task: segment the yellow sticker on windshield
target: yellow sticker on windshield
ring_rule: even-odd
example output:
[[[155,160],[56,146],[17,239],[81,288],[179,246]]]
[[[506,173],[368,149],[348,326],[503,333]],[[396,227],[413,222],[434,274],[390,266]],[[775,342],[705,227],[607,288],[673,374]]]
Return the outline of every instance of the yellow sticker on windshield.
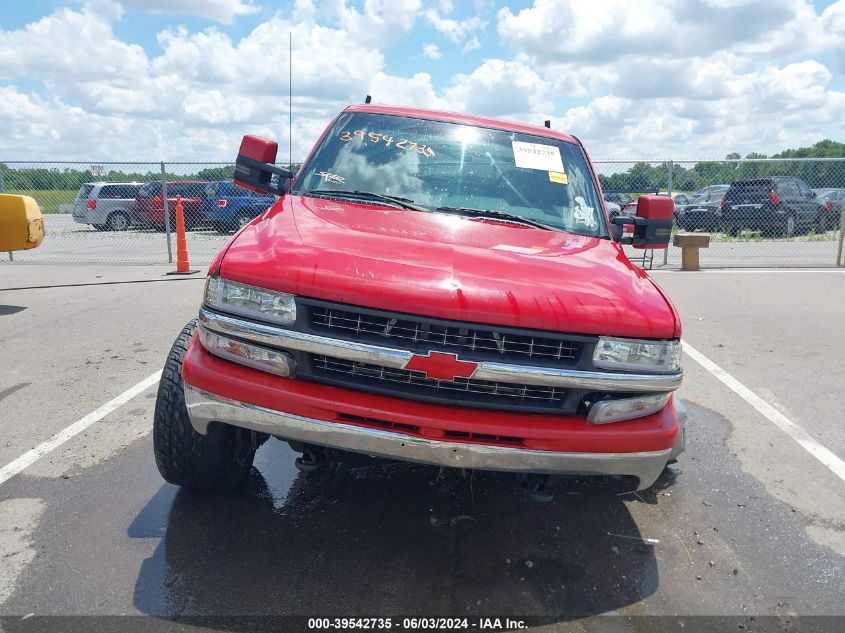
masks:
[[[566,173],[560,172],[549,171],[549,176],[550,182],[552,182],[567,185],[568,183],[568,178]]]

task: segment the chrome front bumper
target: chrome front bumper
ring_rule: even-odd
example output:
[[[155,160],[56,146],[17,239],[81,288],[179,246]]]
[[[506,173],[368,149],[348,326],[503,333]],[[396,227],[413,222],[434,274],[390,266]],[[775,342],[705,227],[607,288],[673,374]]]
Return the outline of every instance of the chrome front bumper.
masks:
[[[677,447],[653,452],[621,453],[562,453],[428,439],[382,430],[298,416],[221,397],[185,384],[184,388],[185,400],[192,425],[197,432],[205,435],[209,422],[221,422],[290,440],[375,456],[447,467],[527,473],[579,475],[623,475],[638,477],[638,491],[650,487],[656,480]]]

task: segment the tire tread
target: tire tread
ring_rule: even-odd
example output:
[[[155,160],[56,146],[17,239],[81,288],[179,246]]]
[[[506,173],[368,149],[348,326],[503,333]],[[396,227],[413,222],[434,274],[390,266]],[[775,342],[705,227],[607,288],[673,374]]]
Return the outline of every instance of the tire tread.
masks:
[[[235,432],[233,428],[223,424],[210,424],[206,435],[199,434],[191,425],[185,404],[181,368],[197,323],[194,319],[184,327],[171,348],[162,373],[157,394],[153,424],[153,442],[156,465],[163,478],[170,483],[190,488],[210,490],[230,490],[242,484],[248,476],[255,450],[245,464],[234,472],[228,467],[232,460],[231,447],[227,442],[227,433]]]

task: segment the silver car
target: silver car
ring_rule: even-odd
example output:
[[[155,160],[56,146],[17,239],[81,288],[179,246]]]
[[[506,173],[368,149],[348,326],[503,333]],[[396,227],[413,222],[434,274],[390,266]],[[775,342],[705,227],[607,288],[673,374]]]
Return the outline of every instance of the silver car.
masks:
[[[136,196],[142,185],[141,183],[116,183],[95,182],[83,184],[76,197],[72,214],[76,223],[93,225],[98,230],[124,231],[129,229],[131,225],[132,211]]]

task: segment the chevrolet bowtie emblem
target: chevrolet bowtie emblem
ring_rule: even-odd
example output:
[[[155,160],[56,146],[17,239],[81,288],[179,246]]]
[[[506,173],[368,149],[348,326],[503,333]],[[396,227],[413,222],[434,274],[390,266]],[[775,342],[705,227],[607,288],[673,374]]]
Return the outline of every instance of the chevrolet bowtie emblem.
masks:
[[[478,367],[478,363],[469,361],[462,361],[454,354],[438,352],[430,352],[426,355],[414,355],[406,364],[403,369],[422,372],[429,378],[452,381],[456,378],[470,378]]]

